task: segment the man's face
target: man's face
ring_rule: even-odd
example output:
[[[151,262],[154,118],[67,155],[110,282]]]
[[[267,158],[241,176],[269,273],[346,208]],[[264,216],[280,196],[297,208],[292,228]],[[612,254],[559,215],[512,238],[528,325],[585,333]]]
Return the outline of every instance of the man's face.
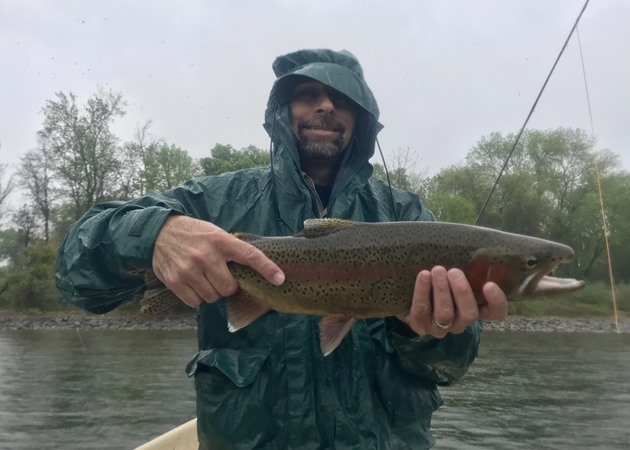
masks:
[[[344,95],[316,81],[305,81],[295,86],[291,95],[290,107],[292,127],[298,142],[298,150],[303,158],[314,160],[327,160],[336,161],[347,147],[352,137],[356,123],[357,107],[354,102]]]

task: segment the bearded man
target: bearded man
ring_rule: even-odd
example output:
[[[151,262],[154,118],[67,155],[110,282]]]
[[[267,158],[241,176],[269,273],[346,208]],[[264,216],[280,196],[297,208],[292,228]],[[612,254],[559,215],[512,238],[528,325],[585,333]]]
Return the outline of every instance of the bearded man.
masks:
[[[480,319],[504,319],[508,313],[505,294],[492,282],[483,286],[487,304],[479,307],[463,272],[438,266],[418,274],[410,311],[399,317],[358,320],[336,350],[325,358],[319,348],[318,317],[270,312],[243,329],[231,334],[226,321],[225,299],[239,289],[228,268],[229,260],[249,266],[277,286],[286,278],[278,266],[257,249],[229,233],[237,231],[267,236],[292,235],[302,230],[305,219],[328,217],[370,222],[436,220],[415,194],[395,189],[371,176],[376,137],[381,128],[378,106],[356,58],[349,51],[303,50],[278,57],[272,66],[277,76],[265,111],[265,126],[272,142],[271,166],[197,179],[159,195],[153,193],[126,203],[114,202],[95,206],[71,227],[57,257],[57,287],[73,304],[96,313],[105,313],[145,290],[143,271],[151,271],[185,303],[198,309],[199,351],[187,367],[188,374],[195,377],[199,447],[205,449],[308,449],[312,448],[425,449],[435,445],[430,430],[431,415],[442,403],[437,386],[452,383],[464,374],[476,356],[481,332]]]

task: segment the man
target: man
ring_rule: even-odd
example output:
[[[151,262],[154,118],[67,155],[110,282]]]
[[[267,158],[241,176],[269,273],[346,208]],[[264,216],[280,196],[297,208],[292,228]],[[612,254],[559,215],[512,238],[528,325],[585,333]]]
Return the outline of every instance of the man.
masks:
[[[479,308],[462,271],[440,267],[418,274],[411,311],[399,317],[358,321],[334,353],[324,358],[319,348],[318,317],[270,312],[240,331],[230,334],[225,320],[225,298],[238,290],[226,264],[229,260],[250,266],[276,286],[285,280],[278,266],[255,248],[228,233],[239,231],[269,236],[294,234],[302,229],[304,219],[325,216],[361,221],[435,220],[415,195],[391,188],[373,177],[369,158],[373,155],[376,136],[380,128],[378,107],[356,58],[347,51],[303,50],[276,58],[273,67],[278,78],[272,89],[265,114],[265,127],[273,141],[272,166],[193,180],[162,195],[151,194],[131,202],[97,205],[71,228],[57,258],[57,286],[76,305],[99,314],[108,311],[144,290],[142,270],[151,270],[185,303],[198,309],[199,351],[186,369],[194,377],[197,394],[198,435],[201,448],[428,448],[435,444],[429,429],[432,413],[442,404],[436,385],[452,383],[462,376],[476,356],[481,330],[479,319],[502,319],[507,315],[506,296],[493,282],[484,286],[486,305]]]

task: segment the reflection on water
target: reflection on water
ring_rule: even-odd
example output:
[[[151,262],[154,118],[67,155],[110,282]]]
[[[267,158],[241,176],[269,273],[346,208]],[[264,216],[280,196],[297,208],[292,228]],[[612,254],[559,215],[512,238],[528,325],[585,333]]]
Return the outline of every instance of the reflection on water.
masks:
[[[195,331],[115,331],[29,330],[25,331],[0,331],[0,448],[53,448],[76,449],[103,448],[130,448],[195,416],[193,385],[182,370],[196,348]],[[570,449],[581,448],[630,449],[630,335],[486,332],[478,360],[464,379],[455,386],[442,388],[445,404],[434,417],[433,427],[440,449]]]
[[[458,385],[441,389],[445,404],[434,417],[433,427],[438,443],[437,449],[577,449],[630,449],[630,335],[511,332],[487,332],[484,337],[478,360],[464,379]]]
[[[0,448],[52,448],[75,449],[106,448],[130,448],[191,418],[195,416],[193,383],[185,376],[184,367],[196,350],[195,331],[117,331],[91,330],[78,332],[73,330],[0,331]]]

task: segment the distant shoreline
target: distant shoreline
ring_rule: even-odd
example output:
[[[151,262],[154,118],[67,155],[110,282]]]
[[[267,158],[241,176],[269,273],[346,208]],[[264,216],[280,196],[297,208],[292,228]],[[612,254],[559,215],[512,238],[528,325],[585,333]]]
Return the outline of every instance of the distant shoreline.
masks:
[[[190,314],[148,319],[141,319],[136,316],[72,314],[73,313],[47,315],[43,314],[25,314],[5,312],[0,313],[0,330],[48,329],[94,329],[117,330],[181,330],[196,329],[196,319],[194,314]],[[485,330],[508,331],[556,332],[579,332],[612,333],[616,332],[613,318],[567,318],[553,317],[539,318],[519,316],[510,316],[507,320],[496,322],[489,321],[485,322]],[[630,333],[630,320],[624,319],[619,322],[620,332]]]
[[[484,324],[486,330],[509,331],[555,332],[582,332],[605,333],[616,333],[616,328],[613,318],[590,317],[576,318],[548,317],[538,317],[510,316],[504,321],[486,321]],[[626,319],[623,320],[619,319],[619,331],[625,333],[630,333],[630,321]]]

